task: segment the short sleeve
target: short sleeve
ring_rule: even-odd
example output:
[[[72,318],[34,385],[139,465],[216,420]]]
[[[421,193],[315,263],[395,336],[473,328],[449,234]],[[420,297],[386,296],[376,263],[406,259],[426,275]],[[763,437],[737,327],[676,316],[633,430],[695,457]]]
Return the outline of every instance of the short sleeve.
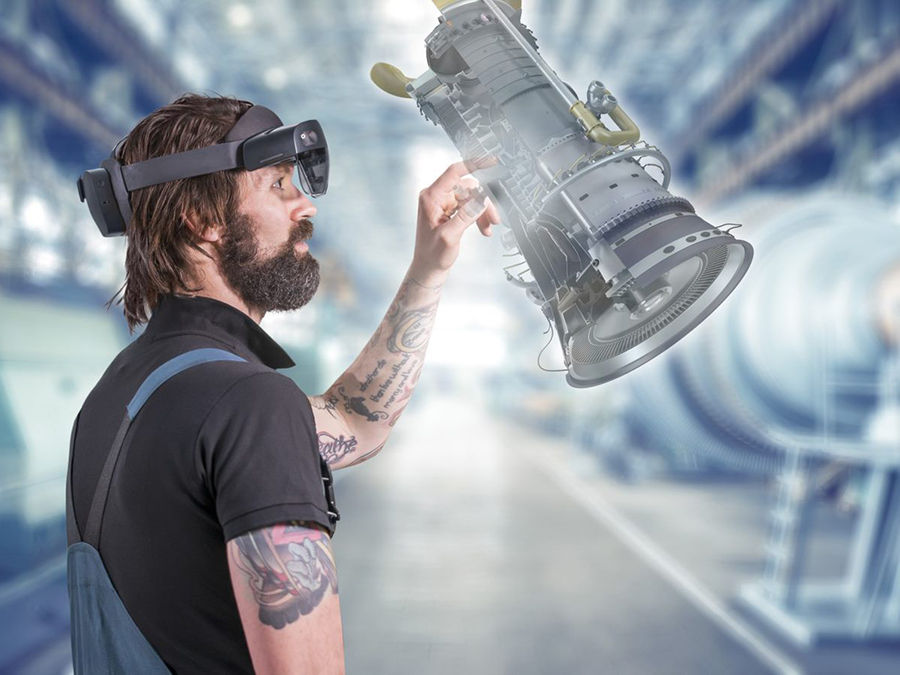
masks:
[[[312,521],[321,525],[330,533],[334,531],[329,519],[322,478],[314,420],[308,398],[292,380],[273,371],[248,375],[232,385],[214,406],[200,430],[199,445],[205,476],[226,541],[251,530],[290,520]]]

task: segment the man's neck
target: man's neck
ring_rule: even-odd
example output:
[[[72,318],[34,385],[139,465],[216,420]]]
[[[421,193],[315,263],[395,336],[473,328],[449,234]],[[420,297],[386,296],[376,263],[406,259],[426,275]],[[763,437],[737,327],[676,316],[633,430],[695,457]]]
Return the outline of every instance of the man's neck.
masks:
[[[193,297],[205,297],[220,301],[233,307],[239,310],[248,316],[255,322],[259,324],[266,312],[257,310],[248,306],[246,302],[234,291],[224,283],[220,284],[211,284],[207,283],[197,290],[189,292],[182,289],[176,292],[179,295]]]

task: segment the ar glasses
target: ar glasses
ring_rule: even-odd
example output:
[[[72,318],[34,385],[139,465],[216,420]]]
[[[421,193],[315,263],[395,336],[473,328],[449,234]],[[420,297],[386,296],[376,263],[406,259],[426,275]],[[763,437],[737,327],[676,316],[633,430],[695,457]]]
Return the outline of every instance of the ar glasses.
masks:
[[[131,220],[129,193],[150,186],[230,169],[241,168],[249,171],[286,162],[295,162],[302,190],[312,198],[326,193],[328,180],[328,151],[324,133],[318,121],[311,120],[283,127],[277,115],[262,106],[253,106],[239,118],[223,142],[211,146],[155,158],[123,166],[118,161],[119,143],[100,168],[85,171],[77,182],[80,200],[87,203],[92,217],[104,236],[123,235]]]

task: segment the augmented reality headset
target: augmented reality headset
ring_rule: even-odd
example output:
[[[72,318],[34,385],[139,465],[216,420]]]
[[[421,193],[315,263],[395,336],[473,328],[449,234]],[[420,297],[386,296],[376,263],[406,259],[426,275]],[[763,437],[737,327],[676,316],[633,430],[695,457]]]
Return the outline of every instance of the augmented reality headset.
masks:
[[[318,121],[310,120],[294,125],[283,126],[280,117],[264,106],[252,106],[240,117],[221,143],[193,150],[163,156],[124,166],[118,160],[119,143],[108,158],[101,162],[101,168],[85,171],[77,182],[80,200],[87,203],[93,219],[104,236],[124,235],[132,216],[129,193],[150,186],[225,170],[241,168],[250,171],[287,162],[295,162],[302,190],[312,198],[326,193],[328,180],[328,152],[324,133]]]

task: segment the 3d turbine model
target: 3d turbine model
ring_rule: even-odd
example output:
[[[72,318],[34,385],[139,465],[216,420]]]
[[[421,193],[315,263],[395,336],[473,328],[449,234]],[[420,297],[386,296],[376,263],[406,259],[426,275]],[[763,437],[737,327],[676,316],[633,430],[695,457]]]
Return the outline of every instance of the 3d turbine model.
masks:
[[[744,275],[752,258],[752,246],[698,217],[689,201],[668,193],[670,163],[658,149],[639,140],[639,130],[600,81],[591,82],[584,103],[538,54],[536,39],[522,23],[519,0],[433,0],[441,13],[437,27],[425,38],[428,70],[418,78],[409,78],[395,67],[381,62],[372,67],[371,78],[385,92],[415,100],[423,116],[443,128],[496,205],[508,230],[502,241],[521,256],[528,269],[506,278],[522,288],[557,327],[570,386],[594,386],[625,374],[658,355],[694,328],[724,300]],[[598,118],[607,115],[619,129],[609,130]]]

